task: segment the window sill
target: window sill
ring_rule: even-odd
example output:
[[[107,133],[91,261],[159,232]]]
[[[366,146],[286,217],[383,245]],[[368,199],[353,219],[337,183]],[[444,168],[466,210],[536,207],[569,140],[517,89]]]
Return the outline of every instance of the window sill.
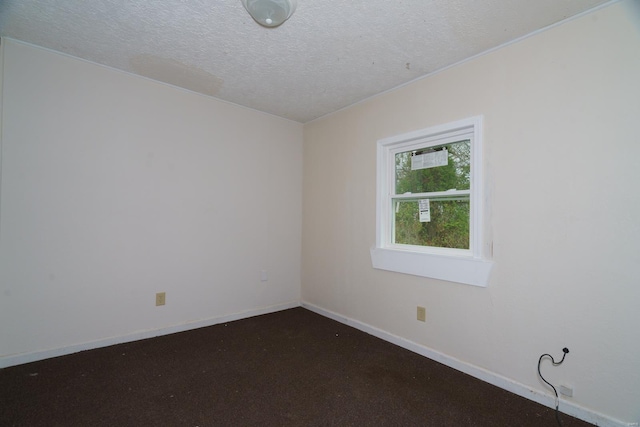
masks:
[[[489,261],[471,258],[443,256],[424,253],[380,248],[371,248],[371,256],[373,268],[380,269],[431,278],[466,284],[475,286],[486,287],[488,283],[489,277],[493,263]]]

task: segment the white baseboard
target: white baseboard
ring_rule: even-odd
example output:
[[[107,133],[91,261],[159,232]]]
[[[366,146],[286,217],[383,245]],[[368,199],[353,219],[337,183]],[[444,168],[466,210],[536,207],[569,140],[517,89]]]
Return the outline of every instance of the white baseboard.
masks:
[[[0,369],[8,367],[32,362],[98,348],[170,334],[214,325],[270,313],[301,306],[299,301],[293,301],[287,303],[225,315],[167,327],[158,329],[141,331],[121,336],[107,338],[59,348],[7,356],[0,358]]]
[[[479,379],[520,396],[551,408],[555,409],[555,396],[547,395],[518,382],[436,351],[424,346],[361,322],[322,308],[309,303],[302,302],[302,307],[321,315],[352,327],[416,353]],[[598,413],[567,401],[560,399],[560,411],[569,415],[599,426],[612,427],[627,427],[638,426],[638,423],[626,423],[603,414]]]

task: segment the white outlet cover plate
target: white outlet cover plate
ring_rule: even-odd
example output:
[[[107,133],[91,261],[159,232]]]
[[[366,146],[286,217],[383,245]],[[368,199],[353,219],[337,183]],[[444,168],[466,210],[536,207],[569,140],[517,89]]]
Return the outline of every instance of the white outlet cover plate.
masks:
[[[560,394],[564,395],[565,396],[572,397],[573,395],[573,389],[571,386],[561,385],[560,384],[559,390]]]

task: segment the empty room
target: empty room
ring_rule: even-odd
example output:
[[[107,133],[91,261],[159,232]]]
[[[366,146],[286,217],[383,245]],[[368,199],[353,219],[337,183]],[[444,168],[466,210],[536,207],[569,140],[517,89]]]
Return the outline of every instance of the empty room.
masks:
[[[0,11],[0,426],[76,425],[309,425],[638,426],[640,422],[640,272],[640,140],[640,0],[562,0],[398,1],[366,0],[169,0],[164,2],[111,0],[3,0]]]

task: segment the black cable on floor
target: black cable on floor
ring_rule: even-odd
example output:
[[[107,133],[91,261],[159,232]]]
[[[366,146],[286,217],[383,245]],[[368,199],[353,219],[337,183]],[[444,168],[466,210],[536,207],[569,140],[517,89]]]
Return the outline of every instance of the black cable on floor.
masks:
[[[560,365],[564,360],[566,356],[569,352],[569,349],[565,347],[563,350],[563,354],[562,358],[559,362],[555,362],[555,359],[549,354],[544,354],[540,356],[538,364],[538,373],[541,379],[548,385],[552,388],[555,394],[555,401],[556,405],[555,412],[555,416],[559,426],[563,425],[559,415],[559,398],[558,393],[555,387],[543,377],[542,373],[540,368],[543,357],[548,356],[551,360],[554,366]]]

